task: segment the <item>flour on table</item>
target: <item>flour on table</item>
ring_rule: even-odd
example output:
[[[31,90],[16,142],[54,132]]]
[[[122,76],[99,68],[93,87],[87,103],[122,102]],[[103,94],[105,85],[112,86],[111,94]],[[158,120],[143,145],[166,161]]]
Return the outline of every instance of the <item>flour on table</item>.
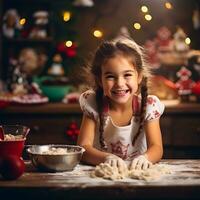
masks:
[[[128,169],[123,172],[120,172],[117,167],[113,167],[107,163],[102,163],[98,165],[92,173],[91,175],[93,178],[98,177],[106,179],[115,180],[123,179],[125,178],[129,178],[143,180],[149,181],[150,180],[156,180],[162,177],[163,175],[170,174],[172,173],[170,168],[169,165],[163,164],[156,164],[149,168],[145,170],[135,170],[137,169],[132,170],[128,170]]]

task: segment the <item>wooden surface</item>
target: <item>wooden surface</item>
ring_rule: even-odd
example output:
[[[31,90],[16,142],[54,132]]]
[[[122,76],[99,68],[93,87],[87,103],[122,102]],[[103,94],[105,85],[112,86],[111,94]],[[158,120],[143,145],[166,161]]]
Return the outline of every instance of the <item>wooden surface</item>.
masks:
[[[79,104],[67,104],[59,102],[57,103],[50,103],[35,105],[19,105],[21,104],[15,105],[9,105],[8,107],[1,110],[0,111],[2,114],[5,113],[16,113],[20,114],[31,113],[41,113],[45,114],[45,113],[49,114],[62,113],[80,113],[82,112],[80,108]],[[173,101],[168,100],[163,102],[165,105],[165,113],[184,113],[182,112],[191,113],[200,113],[200,103],[180,103],[177,101]]]
[[[14,105],[10,105],[7,107],[1,110],[1,113],[11,113],[24,114],[29,113],[36,114],[34,113],[40,114],[38,113],[46,114],[50,114],[61,113],[59,114],[66,113],[81,113],[81,110],[79,104],[67,104],[59,102],[57,103],[49,103],[32,105],[24,104],[26,105],[18,104]]]
[[[200,103],[172,103],[171,105],[170,101],[163,101],[164,105],[165,103],[165,108],[164,113],[181,113],[179,114],[184,113],[194,113],[192,114],[198,113],[199,115],[200,111]]]
[[[163,160],[162,163],[169,164],[173,174],[167,175],[156,181],[147,181],[131,179],[126,179],[118,181],[114,181],[92,178],[89,176],[94,167],[83,165],[78,165],[72,172],[50,173],[45,173],[37,172],[29,162],[26,163],[26,171],[18,180],[12,181],[7,181],[0,179],[0,200],[2,196],[6,199],[20,198],[21,199],[95,199],[199,199],[200,197],[199,190],[200,192],[200,160]]]

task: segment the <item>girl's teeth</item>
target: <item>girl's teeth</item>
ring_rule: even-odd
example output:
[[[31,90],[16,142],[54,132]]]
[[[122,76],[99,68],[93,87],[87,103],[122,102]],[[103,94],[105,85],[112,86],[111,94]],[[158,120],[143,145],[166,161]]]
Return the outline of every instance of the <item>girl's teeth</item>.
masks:
[[[120,94],[125,94],[127,92],[124,90],[122,91],[116,91],[113,93]]]

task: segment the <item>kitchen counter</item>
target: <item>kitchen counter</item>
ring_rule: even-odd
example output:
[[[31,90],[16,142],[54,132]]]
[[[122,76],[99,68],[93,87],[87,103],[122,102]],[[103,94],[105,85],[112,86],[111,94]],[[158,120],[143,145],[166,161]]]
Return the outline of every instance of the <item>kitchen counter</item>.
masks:
[[[74,144],[76,141],[67,135],[66,133],[69,128],[71,123],[75,122],[79,128],[80,126],[82,118],[82,113],[79,104],[67,104],[59,102],[49,103],[37,105],[12,105],[0,110],[0,124],[20,124],[28,126],[31,129],[26,141],[26,144]],[[163,102],[165,105],[165,110],[160,120],[163,141],[164,149],[164,158],[169,159],[173,158],[186,159],[200,159],[200,103],[181,103],[176,100],[168,100]]]
[[[1,110],[2,113],[9,113],[16,114],[14,113],[21,114],[29,114],[27,113],[36,114],[40,114],[38,113],[45,114],[54,114],[58,113],[62,114],[71,113],[81,113],[81,110],[79,104],[75,103],[76,104],[68,104],[60,102],[56,102],[54,103],[48,103],[31,105],[25,104],[24,105],[22,104],[9,105],[9,106]]]
[[[14,105],[10,105],[7,107],[1,110],[0,111],[2,113],[8,114],[9,113],[16,114],[14,113],[21,114],[29,114],[27,113],[36,114],[40,113],[53,114],[58,113],[62,114],[67,113],[82,113],[79,104],[67,104],[60,102],[54,102],[56,103],[51,103],[32,105],[22,105],[18,104]],[[183,112],[192,113],[200,113],[200,103],[181,103],[177,100],[164,100],[166,101],[161,101],[164,103],[165,107],[165,113],[179,113]]]
[[[95,168],[85,165],[79,165],[71,172],[45,173],[37,172],[33,167],[30,162],[26,162],[26,172],[17,180],[11,181],[7,181],[0,179],[0,197],[4,197],[6,199],[20,198],[21,199],[66,199],[70,200],[73,199],[110,199],[155,199],[199,199],[200,197],[199,190],[200,192],[200,160],[163,160],[162,163],[169,164],[173,174],[166,175],[160,179],[155,181],[147,181],[131,179],[125,179],[117,181],[113,181],[90,177],[90,173]]]

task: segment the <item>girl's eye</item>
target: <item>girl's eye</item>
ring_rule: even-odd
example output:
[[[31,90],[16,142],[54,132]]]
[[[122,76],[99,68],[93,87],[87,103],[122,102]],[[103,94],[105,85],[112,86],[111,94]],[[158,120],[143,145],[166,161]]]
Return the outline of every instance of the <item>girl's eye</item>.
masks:
[[[114,76],[113,75],[110,75],[106,76],[106,79],[114,79]]]
[[[127,77],[131,77],[133,75],[130,73],[126,74],[123,76]]]

